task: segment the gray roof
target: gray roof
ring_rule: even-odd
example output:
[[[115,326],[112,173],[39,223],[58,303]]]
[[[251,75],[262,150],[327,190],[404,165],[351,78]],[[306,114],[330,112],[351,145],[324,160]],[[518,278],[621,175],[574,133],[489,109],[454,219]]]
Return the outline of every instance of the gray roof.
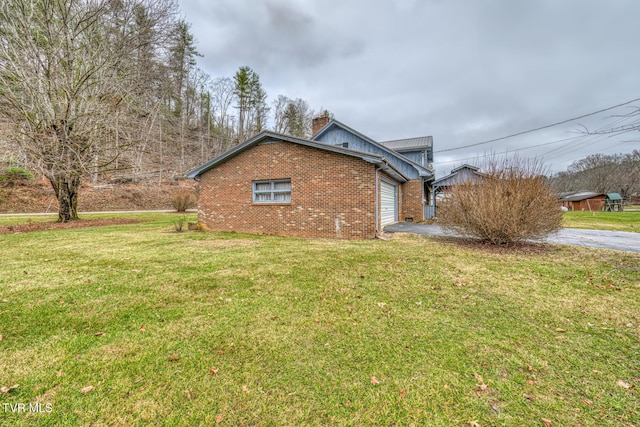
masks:
[[[380,142],[379,143],[389,148],[399,152],[416,150],[426,148],[433,148],[433,136],[421,136],[423,137],[407,138],[405,139],[391,140]]]
[[[605,194],[603,193],[592,192],[588,192],[584,191],[586,192],[579,192],[570,194],[560,198],[561,201],[579,201],[588,199],[600,196],[605,196]]]
[[[383,143],[378,142],[339,121],[332,119],[329,123],[319,130],[316,134],[312,136],[313,140],[319,139],[322,135],[328,131],[333,127],[339,127],[353,134],[386,152],[393,154],[409,164],[417,170],[420,176],[426,176],[430,178],[434,177],[433,172],[403,155],[397,150],[388,146]],[[421,137],[424,138],[429,138],[432,142],[432,137]],[[422,139],[420,138],[410,138],[413,139]],[[405,140],[396,140],[400,142]],[[386,141],[390,143],[394,141]]]
[[[410,179],[406,176],[394,166],[384,157],[373,153],[363,152],[321,142],[298,138],[269,131],[264,131],[208,162],[192,170],[185,175],[188,178],[197,178],[204,173],[210,170],[263,141],[284,141],[350,156],[359,158],[369,163],[374,164],[379,167],[393,178],[401,182],[405,182]]]
[[[457,175],[461,171],[465,169],[469,170],[472,173],[478,176],[485,176],[487,175],[479,171],[479,167],[467,164],[462,165],[457,167],[451,170],[450,174],[433,181],[432,186],[434,187],[445,186],[451,184],[449,181]]]

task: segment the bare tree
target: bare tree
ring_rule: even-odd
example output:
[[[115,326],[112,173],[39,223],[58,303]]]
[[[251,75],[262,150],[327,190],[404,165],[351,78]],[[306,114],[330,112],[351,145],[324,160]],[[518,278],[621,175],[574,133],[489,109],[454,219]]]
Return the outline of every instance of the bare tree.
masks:
[[[115,158],[108,156],[113,152],[107,143],[118,130],[112,119],[124,111],[143,116],[149,113],[138,96],[140,69],[134,61],[144,56],[142,48],[153,43],[174,15],[177,5],[171,0],[121,0],[117,2],[106,0],[4,0],[0,6],[0,112],[15,125],[18,132],[16,140],[34,165],[38,165],[51,184],[59,201],[58,221],[65,222],[77,219],[78,190],[83,176],[93,167],[109,164]],[[131,139],[116,139],[118,151],[131,143]],[[144,17],[145,34],[132,30],[141,24]],[[94,165],[95,158],[100,158],[101,165]]]
[[[620,181],[619,189],[621,194],[626,201],[630,201],[632,197],[640,198],[640,150],[634,150],[630,153],[625,155],[622,160],[620,170],[618,174]]]
[[[229,111],[234,98],[234,83],[232,79],[227,77],[215,79],[211,86],[212,102],[212,108],[214,112],[215,120],[215,127],[217,132],[227,137],[231,137],[233,132],[227,132],[234,127],[231,125],[232,116]]]
[[[313,114],[309,107],[308,103],[304,100],[300,98],[293,100],[283,95],[279,95],[277,99],[273,102],[274,112],[274,131],[290,135],[303,138],[311,136],[311,123]]]
[[[596,130],[591,130],[586,127],[582,126],[582,133],[590,135],[607,135],[611,136],[631,133],[632,134],[636,134],[636,132],[640,132],[640,107],[634,106],[630,106],[629,112],[624,114],[619,114],[611,116],[611,124],[602,127]],[[637,141],[637,136],[636,137],[630,141]]]
[[[286,122],[285,115],[286,109],[288,105],[291,100],[287,97],[283,95],[278,95],[278,97],[274,100],[272,104],[273,108],[273,130],[278,133],[286,133]]]

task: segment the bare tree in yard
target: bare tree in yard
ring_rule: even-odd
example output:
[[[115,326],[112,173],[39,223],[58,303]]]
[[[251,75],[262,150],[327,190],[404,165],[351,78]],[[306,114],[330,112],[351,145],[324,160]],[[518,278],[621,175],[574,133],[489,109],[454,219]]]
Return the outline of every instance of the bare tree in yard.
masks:
[[[107,143],[117,130],[114,121],[118,114],[129,113],[145,116],[146,105],[140,101],[140,68],[134,59],[148,60],[141,47],[148,45],[163,31],[162,26],[170,20],[176,9],[173,0],[4,0],[0,5],[0,111],[17,129],[16,141],[28,156],[32,165],[37,166],[52,185],[59,203],[58,221],[65,222],[77,219],[78,190],[83,176],[94,167],[95,158],[100,158],[100,167],[112,162],[113,145]],[[144,8],[145,32],[134,31],[141,21],[141,8]]]
[[[514,244],[530,239],[539,239],[561,229],[562,214],[555,195],[551,190],[544,175],[542,166],[537,161],[524,161],[517,158],[512,158],[502,161],[492,160],[487,168],[485,177],[476,181],[459,182],[452,186],[447,194],[448,200],[441,205],[438,212],[438,221],[443,227],[459,233],[473,237],[492,244]]]

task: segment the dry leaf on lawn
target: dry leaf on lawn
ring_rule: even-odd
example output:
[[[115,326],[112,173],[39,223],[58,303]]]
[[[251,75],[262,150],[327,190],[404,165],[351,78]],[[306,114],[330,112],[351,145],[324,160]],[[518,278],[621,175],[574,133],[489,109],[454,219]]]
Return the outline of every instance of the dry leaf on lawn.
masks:
[[[545,425],[547,427],[552,427],[553,424],[551,420],[545,418],[541,418],[541,420]]]
[[[209,375],[215,375],[219,372],[219,368],[216,367],[212,367],[209,371]]]
[[[0,392],[4,394],[8,393],[15,389],[19,387],[19,385],[18,384],[14,384],[13,386],[8,387],[4,386],[0,387]]]
[[[220,423],[223,421],[223,416],[220,414],[219,413],[216,417],[215,421],[219,424]]]
[[[101,336],[105,335],[105,332],[100,331],[98,332],[97,332],[93,335],[96,336]]]
[[[630,388],[630,384],[621,379],[619,379],[616,383],[616,385],[622,387],[626,389],[628,389]]]
[[[372,385],[375,385],[373,386],[380,384],[380,383],[376,378],[375,376],[372,376],[370,380]]]
[[[169,356],[168,360],[172,362],[175,362],[180,360],[180,356],[175,354],[173,354]]]
[[[81,389],[81,393],[87,393],[92,391],[96,388],[95,387],[90,385],[91,386],[87,386]]]

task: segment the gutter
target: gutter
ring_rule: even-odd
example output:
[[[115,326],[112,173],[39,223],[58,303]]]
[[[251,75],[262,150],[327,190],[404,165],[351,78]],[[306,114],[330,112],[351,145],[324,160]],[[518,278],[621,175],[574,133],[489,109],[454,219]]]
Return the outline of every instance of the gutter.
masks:
[[[395,179],[401,182],[405,182],[409,181],[409,178],[391,164],[389,162],[386,158],[381,158],[383,159],[373,162],[377,166],[377,170],[381,170],[385,172]]]
[[[379,199],[378,201],[379,195],[379,173],[380,168],[376,165],[375,172],[375,236],[378,237],[379,231]]]

